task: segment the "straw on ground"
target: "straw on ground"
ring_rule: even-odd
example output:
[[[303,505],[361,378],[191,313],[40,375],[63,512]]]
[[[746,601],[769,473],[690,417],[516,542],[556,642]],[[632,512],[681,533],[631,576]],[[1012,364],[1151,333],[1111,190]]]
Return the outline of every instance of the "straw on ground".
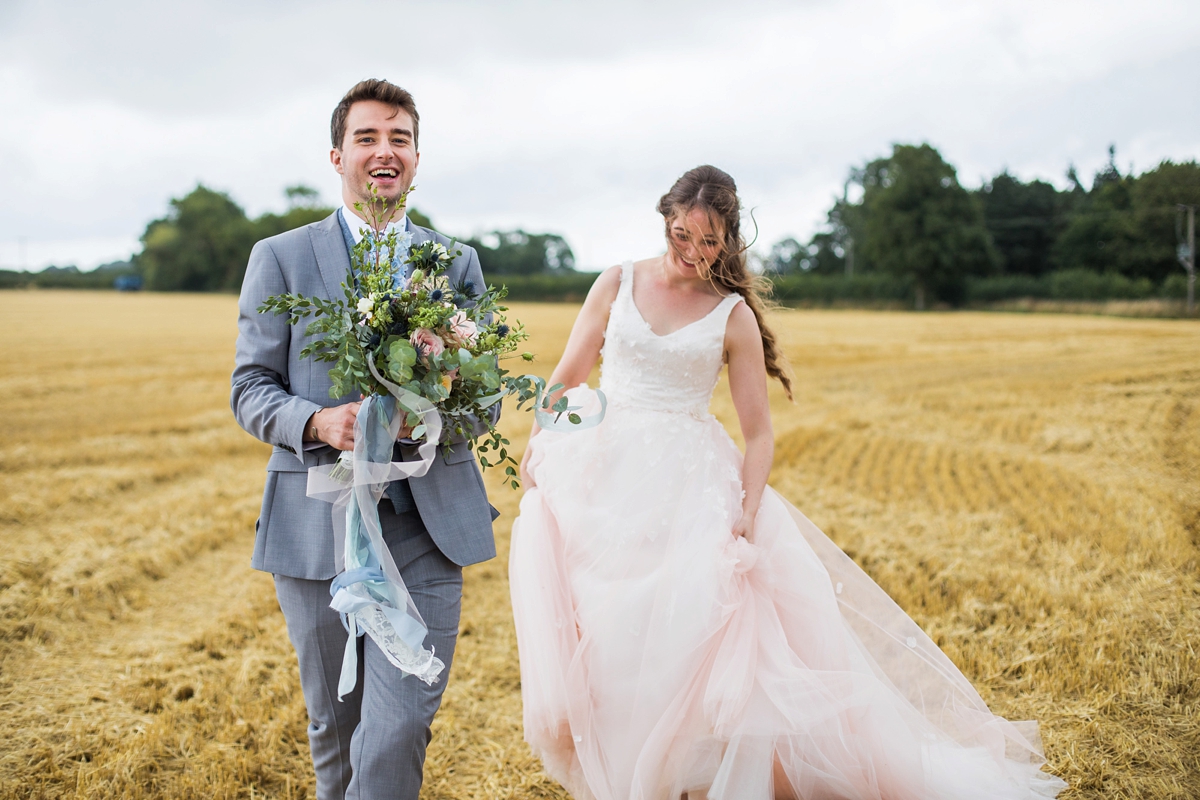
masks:
[[[1072,783],[1066,798],[1189,798],[1200,796],[1200,672],[1194,643],[1200,639],[1200,326],[1186,322],[1050,316],[781,311],[773,317],[799,386],[795,406],[772,390],[778,461],[771,482],[856,558],[968,673],[997,713],[1041,720],[1052,769]],[[313,793],[303,710],[294,661],[268,577],[251,571],[248,562],[268,449],[238,430],[226,406],[237,310],[231,297],[9,292],[0,294],[5,343],[0,352],[0,648],[0,798],[301,798]],[[506,542],[519,497],[490,475],[501,557],[467,571],[461,641],[429,757],[424,798],[563,798],[521,742],[519,676],[507,601]],[[543,374],[560,354],[575,306],[520,305],[513,312],[528,324]],[[529,417],[509,411],[504,422],[514,442],[523,442]],[[732,431],[737,427],[723,389],[714,407]]]

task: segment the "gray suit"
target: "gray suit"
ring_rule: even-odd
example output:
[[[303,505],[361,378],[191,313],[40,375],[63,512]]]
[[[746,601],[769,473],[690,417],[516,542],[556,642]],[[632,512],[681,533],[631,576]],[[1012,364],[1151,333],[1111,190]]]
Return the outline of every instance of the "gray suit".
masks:
[[[336,613],[328,607],[330,579],[335,576],[331,504],[306,497],[307,468],[332,462],[338,455],[332,448],[303,443],[304,424],[316,410],[358,398],[330,399],[329,363],[298,358],[310,338],[304,335],[306,321],[290,326],[284,317],[255,310],[268,296],[288,292],[332,298],[342,296],[341,284],[351,279],[348,252],[336,212],[324,220],[259,242],[251,253],[239,300],[239,330],[230,406],[243,429],[275,448],[268,462],[263,504],[257,527],[252,566],[274,574],[277,592],[300,663],[301,680],[310,717],[309,735],[317,777],[318,798],[417,798],[428,732],[451,666],[461,597],[461,567],[495,556],[491,524],[493,516],[474,457],[463,441],[453,441],[449,454],[439,452],[426,475],[408,480],[416,511],[397,514],[386,501],[380,505],[384,536],[408,588],[430,631],[427,641],[446,665],[442,681],[430,687],[410,677],[406,681],[369,640],[360,640],[360,675],[355,692],[339,703],[334,699],[346,634]],[[470,280],[479,292],[484,285],[476,252],[466,246],[446,273],[453,285]],[[451,240],[408,222],[415,246],[432,238],[450,247]],[[404,458],[415,458],[415,448],[399,447]]]

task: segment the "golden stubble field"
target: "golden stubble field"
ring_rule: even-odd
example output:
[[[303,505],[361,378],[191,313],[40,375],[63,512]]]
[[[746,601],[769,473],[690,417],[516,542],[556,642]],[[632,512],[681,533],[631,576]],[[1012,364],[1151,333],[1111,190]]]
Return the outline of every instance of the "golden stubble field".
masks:
[[[1041,720],[1052,770],[1071,782],[1066,798],[1192,798],[1200,796],[1200,557],[1200,325],[1186,322],[1038,315],[780,311],[773,317],[798,382],[794,406],[773,389],[778,461],[771,482],[833,537],[927,629],[1001,714]],[[268,577],[248,567],[267,450],[236,427],[227,404],[236,315],[233,297],[4,291],[0,296],[0,670],[0,798],[302,798],[313,792],[296,666]],[[424,799],[565,797],[539,770],[521,740],[519,680],[506,580],[507,541],[519,497],[492,477],[501,558],[467,570],[460,648],[430,751]],[[546,374],[560,352],[575,311],[571,305],[516,305]],[[504,422],[519,451],[529,417],[509,411]],[[714,410],[736,429],[727,395],[719,391]]]

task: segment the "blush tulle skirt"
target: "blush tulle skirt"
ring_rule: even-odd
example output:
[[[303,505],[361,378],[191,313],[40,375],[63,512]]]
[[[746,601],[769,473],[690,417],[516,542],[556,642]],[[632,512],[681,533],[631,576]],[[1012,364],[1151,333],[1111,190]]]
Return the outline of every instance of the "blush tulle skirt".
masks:
[[[682,796],[715,800],[765,800],[776,798],[879,800],[1000,800],[1054,797],[1066,784],[1039,769],[1044,760],[1036,722],[1011,722],[991,713],[967,679],[907,615],[849,558],[793,506],[768,487],[750,541],[730,537],[741,504],[740,453],[717,421],[710,416],[650,411],[613,404],[601,426],[577,433],[542,432],[531,443],[530,470],[537,486],[526,491],[511,542],[510,579],[520,656],[525,738],[551,774],[578,800],[677,800]]]

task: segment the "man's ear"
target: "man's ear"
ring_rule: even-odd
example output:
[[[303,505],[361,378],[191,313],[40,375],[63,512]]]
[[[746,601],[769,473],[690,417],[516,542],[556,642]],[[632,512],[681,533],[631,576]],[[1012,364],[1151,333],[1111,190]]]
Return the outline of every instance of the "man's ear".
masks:
[[[342,161],[342,155],[341,150],[337,148],[333,148],[330,152],[330,160],[336,171],[339,175],[344,175],[344,169]]]

